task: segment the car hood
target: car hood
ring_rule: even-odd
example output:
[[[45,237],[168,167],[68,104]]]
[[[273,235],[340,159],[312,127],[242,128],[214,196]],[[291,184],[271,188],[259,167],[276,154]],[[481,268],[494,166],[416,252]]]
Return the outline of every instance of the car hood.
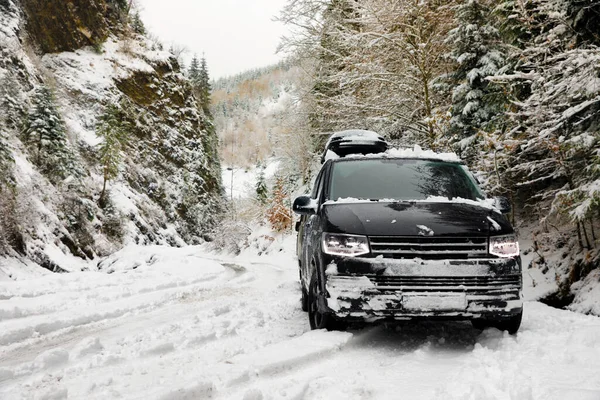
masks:
[[[511,225],[505,216],[489,208],[467,203],[449,202],[438,203],[432,202],[373,202],[341,203],[327,204],[323,206],[324,230],[333,233],[343,233],[372,236],[482,236],[508,234],[513,232]]]

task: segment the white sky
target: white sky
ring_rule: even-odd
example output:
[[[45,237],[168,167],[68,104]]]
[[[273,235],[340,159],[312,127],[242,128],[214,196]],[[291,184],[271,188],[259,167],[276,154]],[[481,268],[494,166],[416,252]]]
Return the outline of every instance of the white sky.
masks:
[[[200,57],[205,53],[211,78],[216,78],[232,75],[252,68],[265,66],[278,62],[283,56],[274,54],[285,29],[282,24],[273,21],[287,0],[136,0],[140,6],[142,18],[149,31],[160,37],[166,46],[175,43],[186,47],[189,51],[185,57],[188,61],[195,52]]]

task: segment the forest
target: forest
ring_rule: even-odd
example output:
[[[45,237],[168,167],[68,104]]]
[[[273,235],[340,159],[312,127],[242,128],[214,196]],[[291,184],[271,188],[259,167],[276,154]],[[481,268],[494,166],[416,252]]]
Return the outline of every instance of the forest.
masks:
[[[373,129],[401,147],[417,145],[439,151],[453,151],[460,155],[477,174],[489,194],[509,196],[515,206],[512,218],[522,229],[522,240],[532,240],[537,257],[531,266],[554,273],[561,289],[551,301],[559,303],[572,300],[571,285],[589,275],[591,286],[598,283],[598,223],[600,219],[600,31],[600,2],[585,0],[517,0],[421,1],[399,0],[289,0],[280,17],[291,29],[280,46],[306,73],[298,88],[298,110],[303,116],[298,131],[309,137],[315,152],[319,151],[324,133],[351,128]]]

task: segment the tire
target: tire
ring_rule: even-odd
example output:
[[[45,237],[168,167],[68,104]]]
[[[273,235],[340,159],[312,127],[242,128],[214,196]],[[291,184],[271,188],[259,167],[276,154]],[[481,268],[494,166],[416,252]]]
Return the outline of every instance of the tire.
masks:
[[[511,336],[517,333],[520,327],[522,319],[522,311],[512,316],[498,321],[494,321],[482,319],[476,319],[470,320],[474,328],[479,330],[483,330],[488,327],[494,327],[498,329],[503,331],[507,331]]]
[[[301,287],[301,307],[302,311],[307,312],[308,310],[308,293],[304,286],[304,282],[302,274],[302,270],[300,260],[299,263],[299,279]]]
[[[522,311],[517,314],[508,318],[502,320],[498,322],[495,326],[500,330],[507,331],[511,335],[515,335],[518,331],[521,325],[523,312]]]
[[[476,329],[481,331],[490,326],[490,325],[486,320],[480,319],[473,319],[472,321],[471,319],[472,326]]]
[[[302,311],[307,312],[309,311],[309,305],[308,294],[301,280],[301,307]]]
[[[323,313],[318,310],[318,302],[319,286],[316,274],[313,274],[310,282],[308,296],[308,310],[310,326],[312,330],[324,329],[329,330],[344,330],[344,325],[342,322],[338,321],[329,313]]]

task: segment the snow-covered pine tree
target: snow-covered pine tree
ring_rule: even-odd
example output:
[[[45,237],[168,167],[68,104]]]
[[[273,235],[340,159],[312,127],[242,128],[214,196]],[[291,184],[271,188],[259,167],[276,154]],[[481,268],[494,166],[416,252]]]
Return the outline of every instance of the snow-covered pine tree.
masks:
[[[107,108],[101,118],[96,132],[103,140],[98,146],[99,155],[103,178],[103,186],[99,198],[99,203],[101,206],[106,203],[105,199],[107,183],[118,176],[123,157],[122,152],[128,141],[129,131],[121,110],[117,105],[111,104]]]
[[[511,142],[505,175],[516,184],[518,195],[529,205],[537,204],[543,221],[552,216],[569,215],[574,223],[581,247],[592,247],[594,234],[590,235],[591,225],[590,218],[596,219],[600,208],[600,186],[598,162],[598,148],[600,141],[600,82],[599,78],[600,48],[594,44],[594,32],[584,34],[589,24],[570,16],[571,5],[579,1],[554,3],[532,0],[532,6],[522,10],[520,19],[527,21],[527,32],[540,32],[532,36],[528,42],[519,41],[513,48],[517,49],[512,58],[518,61],[514,72],[497,78],[505,82],[508,92],[513,93],[511,119],[512,128],[506,139]]]
[[[17,131],[21,129],[22,119],[26,114],[19,98],[19,93],[18,84],[11,74],[6,74],[4,78],[0,81],[0,192],[5,186],[13,184],[13,177],[12,173],[13,169],[14,161],[11,149],[9,143],[9,132]]]
[[[200,79],[200,64],[196,54],[192,58],[188,72],[188,78],[192,84],[192,86],[193,86],[197,85]]]
[[[504,116],[506,99],[504,92],[500,86],[486,79],[496,74],[502,68],[506,61],[506,55],[500,40],[499,32],[492,24],[492,9],[482,0],[469,0],[457,6],[457,27],[450,31],[447,41],[451,47],[451,52],[449,56],[457,65],[449,76],[453,83],[452,98],[452,117],[449,128],[451,134],[455,135],[458,140],[473,137],[482,129],[490,131],[499,124]]]
[[[7,72],[0,82],[0,117],[6,128],[21,131],[23,127],[23,121],[27,114],[24,104],[23,94],[22,94],[19,83],[12,73]]]
[[[14,161],[11,150],[8,144],[8,141],[5,135],[4,131],[0,131],[0,191],[5,190],[6,186],[11,185],[13,182],[12,168],[13,170]]]
[[[35,92],[33,99],[33,105],[27,117],[25,128],[26,140],[33,154],[34,163],[39,167],[41,172],[54,182],[65,178],[71,175],[79,175],[80,171],[75,162],[75,158],[69,148],[66,136],[66,128],[56,106],[53,94],[50,89],[41,85]]]
[[[264,205],[267,203],[268,195],[268,188],[266,182],[264,165],[261,163],[259,163],[258,167],[258,171],[257,181],[255,186],[256,196],[257,201],[262,205]]]
[[[147,32],[144,24],[141,18],[139,11],[136,11],[131,18],[130,25],[134,32],[141,35],[146,35]]]
[[[205,115],[211,118],[210,108],[211,104],[211,87],[206,58],[202,57],[200,64],[199,78],[197,88],[197,94],[199,98],[200,105]]]
[[[204,114],[210,118],[212,118],[210,110],[211,102],[211,87],[207,64],[205,57],[203,57],[199,60],[196,54],[193,56],[188,72],[188,76],[198,103]]]

